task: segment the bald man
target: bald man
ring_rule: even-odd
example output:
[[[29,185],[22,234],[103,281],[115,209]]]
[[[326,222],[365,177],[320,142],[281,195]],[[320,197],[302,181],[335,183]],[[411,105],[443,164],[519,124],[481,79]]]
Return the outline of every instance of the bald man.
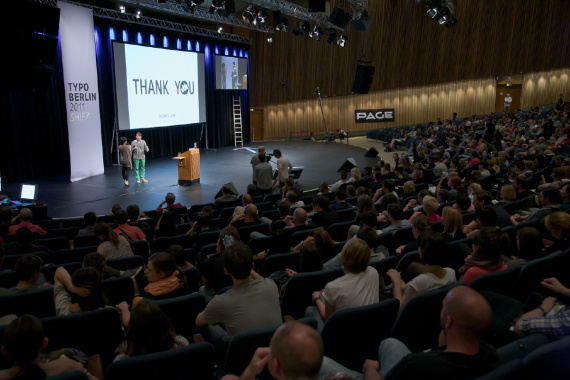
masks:
[[[321,337],[312,327],[298,322],[287,322],[278,328],[271,339],[270,347],[262,347],[257,349],[250,363],[241,376],[225,375],[222,380],[253,380],[267,366],[272,377],[278,380],[295,379],[316,379],[323,359],[324,349]]]
[[[230,221],[229,226],[232,226],[236,228],[239,228],[243,226],[249,226],[259,224],[261,223],[257,215],[258,210],[256,204],[248,204],[245,208],[243,213],[234,216]]]
[[[385,374],[385,380],[402,379],[448,379],[452,378],[471,379],[482,375],[498,367],[500,363],[495,349],[489,345],[481,341],[481,336],[490,324],[492,311],[490,306],[483,296],[471,288],[464,286],[459,286],[450,290],[444,298],[440,318],[442,329],[440,340],[442,347],[426,352],[411,353],[404,344],[393,338],[386,339],[381,343],[379,353],[381,364],[379,373],[379,365],[377,361],[367,360],[363,367],[364,379],[383,379]]]
[[[41,237],[46,238],[46,231],[39,226],[31,223],[32,215],[32,211],[28,208],[22,208],[19,213],[12,221],[13,224],[17,221],[21,221],[18,224],[10,226],[8,232],[10,234],[14,234],[22,227],[27,227],[30,231],[39,233]]]

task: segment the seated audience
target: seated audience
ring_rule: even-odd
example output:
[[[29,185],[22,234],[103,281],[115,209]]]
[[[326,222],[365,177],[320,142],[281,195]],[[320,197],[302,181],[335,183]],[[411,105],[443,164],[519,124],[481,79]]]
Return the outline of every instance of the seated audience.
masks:
[[[12,222],[16,222],[19,221],[19,223],[15,225],[10,226],[8,230],[8,234],[14,234],[22,227],[26,227],[32,231],[39,233],[42,238],[46,238],[46,231],[39,226],[31,223],[32,215],[32,211],[28,208],[22,208],[19,214],[14,218]]]
[[[103,291],[101,274],[94,267],[84,267],[77,270],[71,276],[64,267],[58,267],[55,273],[54,280],[54,300],[56,316],[70,315],[75,313],[91,311],[108,306],[108,301]]]
[[[442,264],[449,251],[449,247],[448,243],[440,233],[432,232],[426,232],[422,238],[418,251],[421,259],[425,264],[425,271],[417,276],[406,284],[402,279],[399,272],[394,269],[390,269],[387,273],[393,284],[393,298],[400,300],[400,310],[404,307],[407,302],[416,294],[426,291],[440,288],[448,285],[456,281],[455,271],[450,268],[443,268]]]
[[[95,213],[93,212],[87,212],[84,216],[84,223],[85,227],[79,230],[77,236],[92,235],[94,235],[94,230],[95,226],[97,223],[97,217]]]
[[[509,243],[508,235],[496,227],[484,227],[474,236],[473,245],[473,251],[471,255],[466,258],[464,266],[458,271],[461,275],[459,280],[470,284],[476,278],[481,275],[501,271],[507,268],[503,261],[502,256]]]
[[[105,223],[98,223],[94,230],[95,236],[101,241],[97,248],[97,252],[103,255],[107,259],[112,259],[129,256],[134,254],[129,241],[124,235],[118,235]]]
[[[159,306],[153,300],[145,299],[139,302],[133,307],[127,326],[127,340],[118,348],[119,354],[114,360],[117,361],[128,357],[166,351],[177,348],[190,345],[184,336],[177,335],[170,321]]]
[[[120,210],[115,213],[115,221],[118,227],[113,230],[117,235],[124,235],[130,241],[134,241],[145,240],[146,236],[139,227],[132,226],[127,223],[129,219],[127,212],[123,210]]]
[[[165,200],[163,201],[157,206],[156,211],[158,215],[161,215],[163,211],[170,209],[183,207],[184,206],[180,203],[176,203],[176,196],[172,193],[167,193],[165,197]]]
[[[507,266],[523,266],[527,263],[537,258],[543,257],[542,250],[542,235],[538,229],[531,227],[523,227],[517,232],[516,243],[517,254],[510,257],[513,260],[506,262]]]
[[[69,358],[65,355],[61,355],[56,359],[47,361],[42,359],[40,355],[42,349],[48,347],[48,340],[44,335],[42,324],[38,318],[30,315],[22,315],[10,323],[6,328],[3,335],[2,346],[3,351],[15,362],[11,368],[0,370],[0,379],[42,379],[74,371],[85,372],[89,380],[96,380],[97,378],[87,372],[86,368],[79,362]],[[102,372],[101,362],[99,360],[97,368],[89,368],[95,373],[101,376]]]
[[[444,238],[449,242],[466,238],[466,236],[463,230],[463,221],[461,213],[458,209],[450,206],[448,206],[443,209],[441,221],[443,225],[443,229],[442,233]]]

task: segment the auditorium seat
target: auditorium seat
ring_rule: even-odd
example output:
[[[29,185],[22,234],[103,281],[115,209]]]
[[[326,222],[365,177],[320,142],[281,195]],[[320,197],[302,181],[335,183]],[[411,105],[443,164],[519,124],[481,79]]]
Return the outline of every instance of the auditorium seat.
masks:
[[[441,330],[440,315],[443,300],[448,291],[453,288],[460,285],[466,285],[462,282],[457,282],[442,288],[423,292],[415,295],[408,300],[402,309],[395,322],[392,328],[391,336],[401,341],[413,352],[417,352],[438,346],[438,338]]]
[[[0,288],[10,288],[15,286],[18,284],[19,280],[18,276],[14,270],[4,270],[0,272]],[[1,311],[0,313],[0,317],[4,315]]]
[[[289,240],[289,245],[290,247],[294,247],[304,240],[308,237],[313,235],[317,228],[313,228],[307,230],[294,232],[290,237]]]
[[[250,234],[255,231],[260,233],[264,235],[269,235],[270,231],[269,230],[269,224],[265,223],[259,223],[261,224],[252,225],[248,225],[238,228],[238,232],[240,236],[241,241],[246,245],[250,238]]]
[[[2,269],[7,270],[15,269],[16,262],[20,257],[28,255],[32,255],[36,256],[41,259],[41,260],[44,265],[54,262],[53,255],[47,252],[41,251],[27,254],[6,255],[2,264]]]
[[[290,278],[285,289],[281,302],[281,309],[282,315],[290,315],[296,319],[303,317],[307,306],[312,305],[312,292],[323,290],[326,284],[345,274],[341,267],[336,269],[326,270],[315,272],[300,273]]]
[[[186,234],[179,234],[181,235],[162,237],[156,238],[152,244],[152,253],[161,252],[166,252],[168,248],[172,245],[180,245],[185,248],[191,248],[193,241],[193,236]]]
[[[212,344],[204,342],[161,352],[130,357],[114,362],[105,369],[105,380],[144,379],[162,379],[179,380],[191,378],[194,379],[213,379],[214,373],[214,348]]]
[[[395,299],[386,299],[386,300],[370,305],[340,310],[333,313],[326,321],[321,332],[324,345],[324,355],[355,371],[361,371],[363,363],[367,359],[378,360],[378,348],[381,341],[389,337],[392,326],[397,316],[400,305],[399,301]],[[355,345],[355,339],[359,341]]]
[[[232,337],[229,343],[223,366],[224,374],[233,374],[239,376],[245,370],[257,348],[262,347],[268,347],[272,337],[275,331],[279,326],[274,327],[247,331],[239,333]],[[317,321],[313,318],[301,318],[296,322],[304,323],[316,329],[317,325]],[[272,379],[266,367],[255,379],[268,380]]]
[[[194,293],[198,291],[200,286],[201,276],[200,271],[196,268],[191,267],[189,268],[184,268],[183,271],[186,277],[186,280],[188,288],[188,293]]]
[[[114,306],[124,301],[131,305],[133,300],[135,296],[135,284],[134,280],[130,277],[116,277],[105,280],[102,282],[103,290],[108,300],[110,306]]]
[[[40,270],[45,276],[47,282],[52,283],[54,282],[55,273],[58,267],[64,267],[68,272],[71,275],[78,269],[82,266],[82,262],[69,262],[63,264],[42,266]]]
[[[100,240],[94,235],[79,235],[81,236],[76,236],[73,240],[73,248],[89,247],[94,246],[98,246],[100,242]]]
[[[347,239],[348,231],[351,226],[359,223],[353,219],[349,220],[340,222],[332,224],[327,228],[327,232],[331,235],[331,238],[335,241],[343,241]],[[353,210],[349,210],[347,211],[354,212]],[[347,210],[342,210],[345,211]]]
[[[536,349],[548,343],[548,339],[545,335],[539,334],[534,334],[520,338],[511,343],[497,349],[497,351],[500,360],[503,364],[516,359],[523,359]]]
[[[490,291],[506,295],[512,295],[512,293],[515,282],[519,275],[521,267],[517,266],[513,266],[499,272],[484,274],[474,279],[470,285],[470,287],[480,292],[486,291]]]
[[[408,282],[417,275],[408,272],[408,268],[411,263],[416,262],[423,263],[419,255],[418,251],[411,251],[406,253],[403,257],[400,258],[396,266],[396,270],[401,273],[402,278],[404,282]]]
[[[204,295],[197,293],[157,301],[156,302],[169,319],[176,331],[176,334],[184,336],[189,342],[193,342],[193,337],[195,330],[195,324],[196,316],[205,309],[206,303]]]
[[[68,239],[65,237],[56,237],[52,238],[35,239],[31,242],[35,245],[40,245],[44,246],[53,251],[56,251],[60,249],[65,249],[70,248],[70,244]]]
[[[484,375],[474,378],[474,380],[519,380],[523,378],[523,367],[522,360],[516,359],[503,364],[494,370]]]
[[[68,240],[72,240],[76,237],[79,230],[79,227],[65,227],[67,228],[62,228],[52,229],[46,230],[46,238],[64,237]]]
[[[261,269],[260,274],[261,276],[266,277],[279,270],[285,270],[287,267],[295,271],[299,271],[299,263],[300,251],[294,251],[294,252],[279,254],[273,254],[268,256],[265,260]]]
[[[523,370],[524,378],[529,380],[534,379],[566,379],[570,378],[570,366],[568,362],[570,355],[570,336],[557,341],[546,344],[536,349],[523,359]]]
[[[268,237],[263,237],[251,238],[247,243],[248,247],[251,249],[253,254],[255,255],[263,251],[268,250],[271,246],[273,241],[273,237],[271,236],[266,236]]]
[[[49,286],[17,294],[1,295],[0,298],[0,305],[2,305],[2,315],[9,314],[14,314],[20,316],[24,314],[30,314],[40,318],[51,316],[55,315],[55,309],[53,297],[53,287]]]
[[[132,241],[131,243],[131,247],[133,251],[134,255],[137,255],[142,257],[145,262],[146,263],[150,254],[150,246],[148,241],[143,239],[144,240]]]
[[[54,264],[62,264],[70,262],[82,262],[86,254],[91,253],[97,252],[97,246],[90,246],[88,247],[72,248],[62,249],[55,251],[51,256]]]
[[[198,252],[199,251],[206,245],[210,244],[215,243],[217,242],[220,234],[220,231],[207,231],[201,233],[196,236],[195,241],[195,248]]]

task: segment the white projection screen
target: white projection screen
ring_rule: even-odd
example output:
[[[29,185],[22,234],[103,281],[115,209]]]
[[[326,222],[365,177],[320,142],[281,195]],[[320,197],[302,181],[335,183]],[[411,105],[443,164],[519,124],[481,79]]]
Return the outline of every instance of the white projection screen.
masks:
[[[204,62],[204,54],[194,52],[173,50],[142,46],[113,41],[113,45],[115,77],[115,89],[119,130],[127,130],[174,126],[206,122],[206,104]]]

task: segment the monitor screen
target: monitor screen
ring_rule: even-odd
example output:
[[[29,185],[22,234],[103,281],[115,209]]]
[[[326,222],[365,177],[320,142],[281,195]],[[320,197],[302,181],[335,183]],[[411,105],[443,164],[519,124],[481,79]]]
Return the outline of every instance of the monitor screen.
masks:
[[[117,117],[120,130],[128,130],[193,124],[206,122],[206,94],[205,87],[204,54],[188,51],[173,50],[129,44],[113,41],[113,48],[116,92]]]
[[[242,58],[218,55],[215,55],[216,81],[216,90],[248,90],[248,63],[247,58]]]
[[[22,184],[21,192],[20,196],[20,200],[28,201],[32,201],[35,202],[37,198],[37,195],[38,185],[34,184]]]

